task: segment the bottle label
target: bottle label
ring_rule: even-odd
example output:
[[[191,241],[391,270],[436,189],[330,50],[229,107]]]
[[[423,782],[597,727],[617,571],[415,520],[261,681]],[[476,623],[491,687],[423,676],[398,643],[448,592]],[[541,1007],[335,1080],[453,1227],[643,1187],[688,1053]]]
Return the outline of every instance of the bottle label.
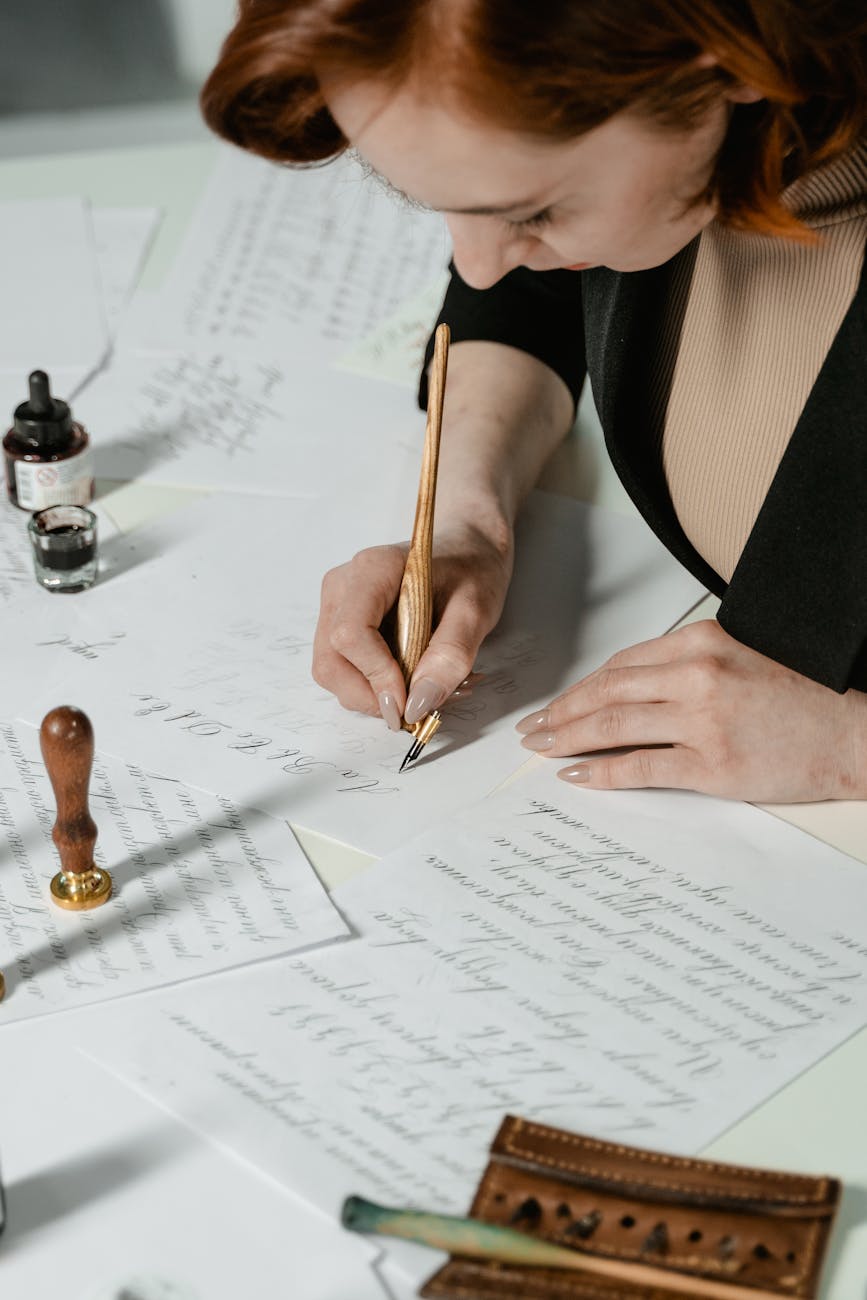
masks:
[[[47,462],[15,461],[15,478],[18,503],[21,508],[36,511],[55,505],[86,505],[91,501],[93,493],[93,477],[91,448],[87,447],[76,455],[64,460]]]

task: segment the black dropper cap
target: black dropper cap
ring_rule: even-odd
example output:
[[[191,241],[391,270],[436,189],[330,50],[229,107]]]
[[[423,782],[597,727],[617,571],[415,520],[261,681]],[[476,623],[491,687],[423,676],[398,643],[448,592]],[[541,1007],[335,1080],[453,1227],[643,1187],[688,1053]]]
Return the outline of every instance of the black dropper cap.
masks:
[[[51,395],[49,376],[43,370],[34,370],[29,377],[29,399],[18,406],[14,413],[14,430],[21,437],[38,447],[64,441],[73,431],[72,415],[69,404]]]

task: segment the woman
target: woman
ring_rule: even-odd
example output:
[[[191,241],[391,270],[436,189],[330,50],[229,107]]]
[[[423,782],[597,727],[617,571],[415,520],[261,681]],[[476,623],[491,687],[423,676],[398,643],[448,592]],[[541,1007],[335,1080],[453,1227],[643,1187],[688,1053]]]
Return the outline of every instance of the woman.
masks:
[[[766,802],[867,796],[867,280],[862,277],[867,216],[867,16],[849,0],[513,0],[242,0],[240,18],[202,95],[208,123],[232,141],[274,159],[301,163],[327,159],[351,145],[393,188],[445,214],[454,244],[453,276],[442,314],[453,328],[435,552],[438,625],[406,695],[400,672],[377,629],[396,596],[406,548],[374,547],[326,576],[314,655],[314,676],[349,708],[382,715],[392,729],[421,717],[467,679],[482,639],[498,620],[511,574],[514,514],[569,425],[587,367],[613,463],[639,509],[673,553],[722,599],[719,616],[625,650],[518,726],[526,748],[557,758],[581,755],[559,775],[597,789],[668,785]]]

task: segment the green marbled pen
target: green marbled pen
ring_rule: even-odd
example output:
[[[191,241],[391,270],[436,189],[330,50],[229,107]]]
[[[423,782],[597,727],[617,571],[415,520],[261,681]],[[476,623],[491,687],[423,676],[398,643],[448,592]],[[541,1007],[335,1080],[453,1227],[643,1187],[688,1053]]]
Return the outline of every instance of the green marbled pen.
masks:
[[[667,1268],[600,1257],[572,1248],[565,1248],[504,1226],[494,1225],[475,1219],[383,1207],[357,1196],[350,1196],[343,1203],[341,1221],[345,1228],[361,1233],[372,1233],[401,1238],[461,1256],[486,1259],[514,1265],[564,1269],[607,1277],[638,1286],[650,1286],[704,1300],[779,1300],[780,1293],[728,1281],[676,1272]]]

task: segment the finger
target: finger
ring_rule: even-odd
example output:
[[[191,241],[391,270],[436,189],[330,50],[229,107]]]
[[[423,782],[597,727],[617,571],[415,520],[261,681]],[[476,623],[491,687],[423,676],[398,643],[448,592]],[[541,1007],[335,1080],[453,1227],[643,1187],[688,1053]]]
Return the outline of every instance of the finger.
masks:
[[[370,682],[355,668],[339,655],[333,655],[334,662],[330,664],[321,659],[316,665],[312,675],[320,686],[331,693],[344,708],[349,708],[357,714],[380,715],[382,711],[376,695],[370,687]]]
[[[704,619],[675,629],[662,635],[624,648],[612,655],[596,672],[609,668],[624,668],[641,665],[658,665],[698,653],[719,653],[731,639],[714,619]]]
[[[479,647],[487,629],[480,620],[478,613],[468,601],[453,600],[447,608],[413,674],[404,715],[407,723],[411,724],[442,704],[470,675]]]
[[[402,574],[402,556],[398,550],[379,547],[355,556],[350,565],[345,565],[337,584],[331,584],[329,575],[322,586],[322,609],[315,647],[327,672],[335,667],[333,654],[347,661],[367,680],[374,695],[389,694],[402,710],[406,696],[402,673],[380,630],[382,621],[393,605]],[[332,585],[337,585],[338,596],[331,594]]]
[[[639,749],[622,754],[595,756],[588,762],[581,762],[562,769],[557,774],[559,778],[571,784],[581,785],[585,788],[599,789],[670,788],[702,790],[704,776],[691,751],[681,746],[664,747]]]
[[[669,664],[681,663],[687,658],[702,654],[710,656],[722,654],[732,641],[715,620],[702,620],[618,651],[595,670],[553,699],[551,705],[558,703],[580,689],[591,686],[607,687],[609,675],[623,669],[662,667]],[[659,698],[668,698],[660,694]]]
[[[393,730],[399,729],[405,698],[403,676],[378,630],[354,627],[349,635],[341,636],[339,623],[333,624],[323,615],[315,633],[312,672],[317,683],[334,694],[343,707],[371,714],[381,714]]]
[[[680,665],[667,662],[660,665],[600,669],[589,678],[572,686],[549,705],[546,726],[558,728],[577,718],[585,717],[602,709],[621,706],[667,702],[679,697],[678,682]]]
[[[681,707],[665,703],[606,706],[580,719],[574,719],[559,727],[538,730],[524,736],[521,744],[527,749],[553,757],[560,757],[572,754],[584,754],[623,747],[678,743],[685,739],[686,721]]]
[[[523,735],[542,730],[556,730],[572,721],[608,707],[621,705],[663,702],[677,696],[677,667],[666,663],[660,667],[640,667],[625,669],[603,667],[554,698],[548,706],[525,717],[516,724],[516,729]]]

